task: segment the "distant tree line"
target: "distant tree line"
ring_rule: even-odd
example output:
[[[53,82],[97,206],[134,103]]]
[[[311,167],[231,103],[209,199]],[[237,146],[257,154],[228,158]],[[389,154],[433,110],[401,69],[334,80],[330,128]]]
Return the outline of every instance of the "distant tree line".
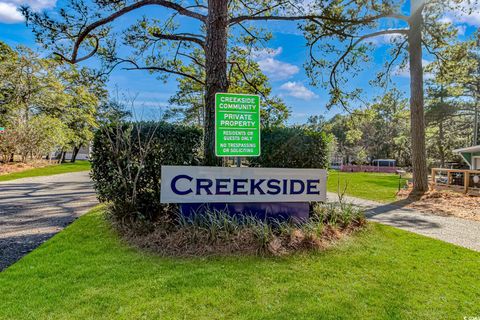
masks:
[[[5,132],[0,135],[0,153],[4,162],[13,161],[15,155],[19,156],[21,161],[25,161],[49,156],[56,151],[59,155],[58,160],[63,162],[66,151],[72,151],[72,162],[81,147],[87,145],[93,138],[93,131],[97,126],[97,112],[99,104],[106,98],[107,94],[102,80],[86,68],[80,68],[73,65],[65,65],[54,59],[42,58],[31,50],[25,47],[11,48],[0,41],[0,127],[5,127]]]

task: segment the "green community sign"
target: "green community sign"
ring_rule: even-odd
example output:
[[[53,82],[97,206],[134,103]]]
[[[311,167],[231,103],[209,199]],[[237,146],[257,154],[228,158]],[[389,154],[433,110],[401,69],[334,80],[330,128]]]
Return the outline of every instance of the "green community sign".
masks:
[[[0,127],[0,134],[1,134],[5,132],[5,128],[4,127]]]
[[[215,145],[216,155],[220,157],[248,157],[260,155],[260,99],[259,95],[216,93],[215,116],[215,131],[216,141]]]

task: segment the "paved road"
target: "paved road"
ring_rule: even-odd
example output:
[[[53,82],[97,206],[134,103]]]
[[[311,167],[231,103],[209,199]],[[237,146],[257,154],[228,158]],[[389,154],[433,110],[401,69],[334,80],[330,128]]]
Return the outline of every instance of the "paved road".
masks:
[[[13,263],[61,230],[97,203],[88,172],[77,172],[44,177],[25,178],[6,182],[0,182],[0,271]]]
[[[415,210],[402,207],[390,204],[383,204],[372,201],[351,197],[345,197],[346,202],[363,207],[367,209],[367,216],[369,220],[392,226],[429,237],[437,239],[480,252],[480,222],[467,220],[454,217],[442,216],[419,212]],[[328,193],[327,197],[329,201],[334,201],[338,199],[337,195],[333,193]]]

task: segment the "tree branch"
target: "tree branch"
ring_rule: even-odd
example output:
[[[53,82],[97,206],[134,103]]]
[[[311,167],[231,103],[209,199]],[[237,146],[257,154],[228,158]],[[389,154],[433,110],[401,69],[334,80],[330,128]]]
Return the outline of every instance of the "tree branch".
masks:
[[[206,21],[206,16],[189,10],[183,7],[176,3],[170,1],[162,0],[143,0],[130,5],[125,7],[117,11],[109,16],[92,23],[84,28],[85,29],[77,34],[77,39],[74,45],[71,59],[66,60],[72,63],[76,63],[80,61],[77,57],[79,48],[84,39],[88,37],[90,32],[101,26],[113,21],[123,15],[139,8],[150,5],[157,5],[177,11],[179,14],[190,17],[194,18],[201,21]],[[90,56],[86,56],[81,59],[84,60]]]
[[[182,41],[193,42],[199,45],[204,49],[205,47],[205,42],[199,38],[195,36],[191,35],[171,34],[152,33],[152,37],[153,36],[159,39],[171,40],[178,41]]]
[[[422,38],[422,43],[426,49],[428,53],[429,53],[435,56],[437,59],[438,60],[442,62],[445,62],[445,60],[438,52],[432,51],[430,47]]]
[[[93,50],[88,54],[80,58],[77,58],[74,60],[66,58],[65,56],[59,53],[55,52],[53,54],[58,56],[62,59],[72,64],[74,64],[88,59],[94,55],[98,50],[99,46],[99,39],[94,34],[93,36],[89,36],[95,39],[95,46]]]
[[[247,15],[235,17],[229,19],[229,25],[233,25],[243,21],[266,21],[270,20],[285,21],[293,21],[306,20],[313,21],[318,23],[318,19],[341,23],[346,23],[354,25],[367,23],[384,18],[392,18],[402,20],[408,22],[409,17],[400,14],[390,13],[387,14],[382,14],[361,19],[357,20],[353,19],[345,19],[319,15],[311,14],[313,15],[287,16],[271,16]]]
[[[183,56],[192,60],[194,63],[203,68],[205,68],[205,64],[201,62],[195,57],[191,55],[180,52],[179,51],[178,55]]]
[[[354,43],[352,38],[351,43],[347,49],[341,57],[337,60],[332,69],[330,77],[330,83],[333,89],[336,87],[335,82],[336,82],[335,78],[336,70],[338,66],[355,47],[361,42],[367,39],[375,37],[380,35],[395,34],[401,34],[408,35],[408,30],[406,29],[391,29],[387,30],[383,30],[364,35],[360,36]]]
[[[361,42],[367,39],[381,35],[392,34],[403,34],[408,36],[409,30],[407,29],[389,29],[387,30],[383,30],[363,35],[357,38],[352,38],[348,47],[345,51],[335,63],[332,68],[329,79],[330,86],[334,92],[340,93],[342,91],[338,87],[337,73],[337,69],[340,64],[345,61],[345,59],[352,50]],[[346,104],[341,97],[339,93],[337,98],[343,107],[348,111],[346,108]]]
[[[120,64],[121,63],[129,63],[133,65],[135,67],[129,68],[123,68],[126,70],[144,70],[157,71],[161,71],[186,77],[191,79],[201,84],[201,85],[205,85],[205,82],[190,74],[181,71],[170,69],[163,67],[152,66],[150,67],[140,67],[135,61],[131,60],[126,60],[122,59],[116,65]]]
[[[269,101],[268,97],[262,91],[257,88],[257,86],[250,81],[247,76],[243,69],[241,67],[239,63],[235,61],[231,61],[229,62],[232,66],[234,65],[237,67],[246,83],[253,89],[254,89],[256,93],[261,95],[265,100],[265,101]]]

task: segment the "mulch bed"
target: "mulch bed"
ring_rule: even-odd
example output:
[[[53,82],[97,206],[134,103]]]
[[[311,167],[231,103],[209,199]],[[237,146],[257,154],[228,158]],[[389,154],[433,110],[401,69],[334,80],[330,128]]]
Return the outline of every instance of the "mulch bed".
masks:
[[[163,256],[174,257],[193,257],[241,255],[282,256],[304,251],[320,251],[330,248],[341,240],[366,227],[366,221],[344,228],[326,224],[320,235],[307,234],[301,229],[292,230],[290,234],[271,235],[262,243],[251,229],[244,229],[230,235],[219,234],[214,240],[207,230],[200,230],[192,228],[182,228],[168,231],[159,226],[152,232],[144,234],[136,232],[126,227],[114,223],[114,227],[125,241],[134,247]]]
[[[0,166],[0,175],[2,175],[19,172],[31,169],[37,168],[44,167],[54,164],[54,162],[50,162],[46,160],[37,160],[39,161],[34,161],[26,163],[19,162],[7,163],[1,163]]]
[[[435,214],[445,216],[450,216],[477,221],[480,221],[480,197],[476,196],[468,195],[452,191],[444,190],[439,191],[433,190],[430,191],[420,197],[414,197],[410,196],[410,190],[403,190],[398,194],[399,202],[404,204],[406,208],[411,208],[422,212]]]

